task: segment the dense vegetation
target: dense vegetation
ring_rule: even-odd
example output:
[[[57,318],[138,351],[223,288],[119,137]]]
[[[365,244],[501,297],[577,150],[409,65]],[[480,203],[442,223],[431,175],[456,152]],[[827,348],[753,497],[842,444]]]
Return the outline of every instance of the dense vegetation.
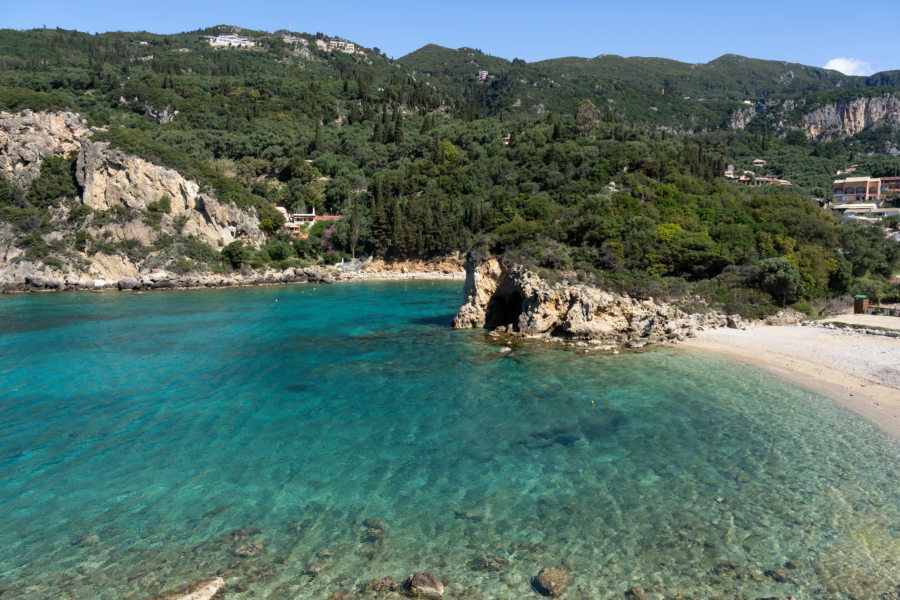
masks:
[[[72,108],[108,130],[94,134],[127,151],[175,168],[215,192],[220,199],[257,210],[270,241],[257,251],[236,243],[217,250],[178,235],[166,239],[162,260],[175,260],[179,269],[285,265],[363,255],[425,259],[468,249],[503,254],[549,273],[647,294],[704,295],[734,311],[755,314],[774,306],[860,291],[878,297],[898,293],[887,283],[900,259],[900,248],[877,227],[841,226],[809,196],[828,197],[834,171],[855,162],[861,174],[894,175],[900,159],[859,153],[862,141],[811,143],[803,136],[780,137],[762,127],[740,132],[719,127],[742,99],[795,94],[837,94],[835,88],[859,88],[861,94],[897,83],[894,73],[865,80],[812,68],[726,56],[700,68],[660,59],[563,59],[532,64],[430,46],[395,63],[373,48],[353,55],[316,48],[317,36],[301,35],[309,44],[285,44],[279,35],[247,31],[260,45],[252,49],[213,49],[202,38],[222,28],[168,36],[139,33],[86,34],[64,30],[0,31],[0,108],[7,110]],[[124,253],[139,258],[151,251],[134,244],[91,239],[83,233],[52,242],[45,241],[53,203],[78,196],[71,159],[48,160],[30,190],[19,190],[0,180],[0,216],[15,227],[31,258],[51,260],[56,251]],[[757,156],[768,159],[772,171],[795,182],[793,188],[746,188],[720,178],[727,163],[743,169]],[[309,238],[297,241],[280,234],[275,203],[295,211],[343,214],[334,226],[317,225]],[[544,112],[511,107],[524,85]],[[129,218],[123,214],[93,214],[90,222]],[[142,218],[157,221],[167,208],[158,204]],[[76,224],[88,215],[73,204],[68,216]],[[474,80],[479,68],[496,74],[483,84]],[[678,135],[693,124],[708,132]]]

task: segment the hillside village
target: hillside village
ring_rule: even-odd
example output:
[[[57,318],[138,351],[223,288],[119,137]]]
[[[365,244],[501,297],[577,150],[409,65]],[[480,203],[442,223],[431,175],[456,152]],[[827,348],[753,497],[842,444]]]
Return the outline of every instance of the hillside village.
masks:
[[[234,32],[202,36],[213,48],[254,48],[258,46],[258,41],[247,35],[241,35]],[[338,37],[332,38],[322,36],[316,38],[315,44],[318,49],[325,51],[340,51],[348,54],[363,53],[355,43]],[[288,45],[294,45],[309,46],[309,40],[299,36],[290,34],[281,36],[282,41]],[[139,42],[145,46],[147,42]]]

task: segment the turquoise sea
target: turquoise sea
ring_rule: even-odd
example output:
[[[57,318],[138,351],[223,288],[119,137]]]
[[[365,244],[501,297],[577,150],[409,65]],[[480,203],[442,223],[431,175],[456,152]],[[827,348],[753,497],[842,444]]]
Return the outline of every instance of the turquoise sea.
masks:
[[[530,581],[544,566],[564,565],[574,577],[564,599],[621,598],[635,584],[651,598],[699,598],[900,599],[900,445],[858,416],[823,397],[751,367],[675,348],[612,356],[588,355],[531,342],[506,351],[482,332],[448,329],[461,300],[460,282],[393,282],[225,290],[11,296],[0,299],[0,598],[146,599],[204,574],[219,573],[229,584],[228,598],[328,598],[338,590],[357,594],[370,579],[429,570],[446,579],[446,598],[539,598]],[[480,570],[487,555],[500,570]]]

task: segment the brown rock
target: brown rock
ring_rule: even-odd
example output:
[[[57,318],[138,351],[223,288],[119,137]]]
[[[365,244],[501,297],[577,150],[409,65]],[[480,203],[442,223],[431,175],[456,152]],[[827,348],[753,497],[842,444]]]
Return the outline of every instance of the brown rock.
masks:
[[[402,590],[402,585],[391,577],[372,579],[364,588],[363,591],[367,593],[371,593],[382,594],[390,592],[398,592]]]
[[[625,594],[626,598],[634,600],[646,600],[647,596],[645,591],[642,587],[638,586],[632,586]]]
[[[541,594],[552,597],[558,597],[564,592],[571,579],[571,573],[565,567],[559,566],[553,567],[546,567],[540,571],[533,581],[533,585]]]
[[[238,546],[233,550],[233,554],[240,557],[246,558],[258,556],[263,552],[264,544],[260,542],[248,542]]]
[[[385,531],[388,529],[388,525],[384,520],[376,518],[369,518],[362,522],[364,527],[375,529],[380,529]]]
[[[506,559],[500,556],[492,555],[486,555],[475,559],[473,562],[473,567],[475,570],[486,571],[500,571],[509,563]]]
[[[444,586],[441,580],[435,574],[428,572],[418,572],[408,576],[404,584],[404,589],[408,595],[416,597],[421,597],[433,600],[441,600],[444,592]]]

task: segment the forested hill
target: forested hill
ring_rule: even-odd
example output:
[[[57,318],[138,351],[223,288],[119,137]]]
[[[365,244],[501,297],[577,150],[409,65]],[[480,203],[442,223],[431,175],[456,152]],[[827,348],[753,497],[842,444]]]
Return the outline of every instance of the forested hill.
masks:
[[[399,59],[401,63],[442,82],[449,88],[467,95],[475,106],[491,114],[555,111],[572,113],[580,100],[588,98],[612,117],[652,126],[664,126],[680,131],[727,127],[733,114],[747,105],[774,100],[814,98],[825,103],[833,97],[846,97],[846,90],[856,90],[861,95],[900,85],[900,71],[883,72],[867,77],[846,76],[836,71],[793,63],[762,60],[727,54],[705,64],[690,64],[668,59],[603,55],[592,58],[567,57],[528,63],[519,59],[509,61],[469,48],[452,49],[434,45],[428,45]],[[478,81],[478,71],[489,71],[486,81]]]
[[[347,41],[321,34],[252,31],[220,26],[176,35],[118,32],[94,35],[64,30],[0,31],[0,107],[10,128],[34,127],[22,111],[76,111],[95,129],[71,125],[89,137],[74,154],[44,159],[33,181],[8,168],[0,182],[0,270],[26,261],[65,275],[119,257],[135,270],[209,271],[292,266],[364,255],[424,259],[470,250],[501,254],[540,270],[645,294],[702,295],[732,312],[755,313],[786,303],[862,291],[877,297],[898,292],[888,284],[900,252],[879,227],[842,227],[811,198],[828,196],[835,171],[856,163],[858,174],[880,176],[900,171],[900,159],[889,156],[898,143],[892,88],[868,86],[869,81],[810,68],[727,56],[700,67],[659,59],[561,59],[533,64],[487,57],[476,50],[453,51],[433,46],[393,62],[376,48],[335,48]],[[213,206],[226,203],[249,213],[243,233],[216,239],[220,229],[195,236],[189,209],[167,197],[139,198],[130,206],[110,200],[87,182],[86,165],[95,165],[109,181],[118,169],[159,173],[145,164],[116,167],[122,156],[137,156],[194,180]],[[811,138],[796,124],[831,102],[858,101],[881,102],[880,118],[845,136]],[[722,178],[727,163],[748,170],[754,157],[769,160],[766,170],[794,181],[793,187],[748,188]],[[307,239],[292,239],[282,232],[275,207],[343,216],[315,226]],[[212,47],[207,37],[231,33],[253,41],[249,47]],[[4,146],[0,158],[36,165],[33,149]],[[97,142],[108,142],[117,155],[101,155]],[[894,81],[887,74],[870,79],[879,85]]]

